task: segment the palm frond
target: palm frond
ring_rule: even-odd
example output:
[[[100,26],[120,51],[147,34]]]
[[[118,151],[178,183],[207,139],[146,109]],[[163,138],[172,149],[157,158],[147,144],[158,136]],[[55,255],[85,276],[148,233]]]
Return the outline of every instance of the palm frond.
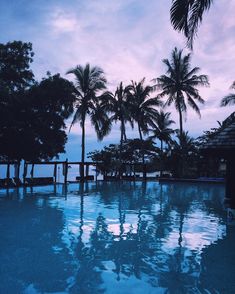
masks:
[[[222,99],[220,106],[224,107],[225,106],[231,105],[235,105],[235,94],[230,94],[226,96]]]
[[[199,25],[202,21],[203,15],[210,7],[214,0],[173,0],[170,12],[171,23],[172,23],[174,29],[183,32],[187,39],[187,44],[189,48],[193,49],[193,41],[197,33]]]

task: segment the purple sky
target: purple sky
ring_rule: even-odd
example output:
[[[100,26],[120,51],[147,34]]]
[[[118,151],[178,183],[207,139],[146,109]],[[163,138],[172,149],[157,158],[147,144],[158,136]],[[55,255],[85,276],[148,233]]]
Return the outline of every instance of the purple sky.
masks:
[[[169,18],[169,11],[172,0],[81,0],[77,1],[47,0],[36,1],[16,0],[1,0],[0,25],[4,32],[0,38],[0,42],[19,40],[32,42],[35,55],[33,69],[38,79],[44,76],[48,70],[53,74],[59,72],[64,76],[66,71],[72,67],[89,62],[93,65],[98,65],[103,68],[107,76],[109,89],[113,91],[121,80],[127,85],[132,79],[138,81],[145,76],[147,82],[165,72],[161,59],[170,57],[170,53],[175,46],[185,48],[185,40],[183,36],[172,29]],[[221,121],[233,111],[235,107],[220,108],[219,104],[222,97],[230,92],[229,88],[235,79],[234,65],[235,61],[235,23],[234,19],[235,7],[235,0],[215,0],[213,5],[209,12],[205,15],[203,24],[195,41],[192,64],[201,68],[201,73],[209,75],[211,86],[200,91],[206,101],[205,105],[201,107],[202,119],[189,109],[184,127],[193,136],[198,136],[205,130],[218,125],[217,120]],[[78,125],[72,129],[67,146],[67,150],[71,159],[76,159],[80,152],[80,129]],[[87,151],[97,148],[96,137],[88,122],[87,133]],[[111,134],[103,141],[102,145],[118,141],[120,136],[118,125],[113,127]],[[172,115],[178,126],[178,116],[173,109],[169,107],[168,111],[172,111]],[[128,137],[137,137],[137,131],[128,130]]]

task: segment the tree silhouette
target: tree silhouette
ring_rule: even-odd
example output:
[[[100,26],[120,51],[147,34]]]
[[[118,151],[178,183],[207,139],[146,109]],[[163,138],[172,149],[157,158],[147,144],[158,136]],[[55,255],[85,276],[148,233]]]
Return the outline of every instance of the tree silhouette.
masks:
[[[221,106],[234,105],[235,105],[235,94],[230,94],[226,96],[222,99],[221,103]],[[235,91],[235,80],[231,86],[231,89],[234,89]]]
[[[175,30],[182,31],[187,39],[187,44],[192,50],[193,46],[193,42],[198,30],[199,24],[202,22],[203,16],[210,7],[214,0],[173,0],[172,5],[170,11],[171,22]]]
[[[126,132],[126,128],[125,126],[126,122],[129,122],[133,128],[133,120],[132,120],[130,107],[128,99],[128,87],[123,87],[123,83],[121,82],[113,95],[111,92],[107,92],[103,94],[104,99],[103,103],[106,111],[110,113],[111,113],[110,121],[115,123],[119,121],[120,123],[120,129],[121,133],[120,142],[121,146],[123,143],[123,141],[127,139]]]
[[[139,83],[132,81],[131,85],[128,86],[128,98],[132,116],[133,120],[137,123],[140,140],[143,140],[143,134],[147,134],[149,131],[149,126],[153,126],[158,113],[156,107],[163,105],[158,97],[151,98],[150,96],[154,91],[153,87],[144,84],[146,79],[142,79]]]
[[[70,116],[73,110],[73,103],[75,97],[72,92],[73,86],[70,82],[60,77],[59,74],[52,76],[50,74],[40,82],[36,82],[30,66],[33,61],[34,54],[32,50],[32,44],[19,41],[15,41],[4,44],[0,44],[0,138],[1,142],[0,147],[0,156],[7,160],[19,160],[23,159],[30,160],[35,160],[50,159],[58,155],[58,153],[64,152],[64,146],[67,140],[65,120]]]
[[[180,135],[184,134],[183,133],[183,113],[186,113],[187,109],[186,101],[191,108],[197,112],[200,117],[200,110],[196,102],[203,103],[205,102],[200,95],[197,87],[202,86],[209,86],[208,77],[205,75],[196,75],[200,71],[200,67],[195,67],[191,69],[191,54],[183,55],[183,51],[176,48],[172,51],[171,60],[165,59],[163,61],[167,68],[165,75],[162,75],[158,78],[153,80],[158,83],[154,86],[162,91],[159,95],[159,97],[168,97],[165,105],[169,106],[174,103],[176,109],[179,113],[180,131]]]
[[[149,137],[153,139],[158,139],[160,140],[161,148],[161,152],[163,152],[163,142],[168,143],[171,141],[171,136],[174,132],[174,130],[169,127],[176,122],[170,119],[170,114],[169,112],[165,112],[162,110],[159,111],[156,118],[156,123],[154,123],[154,128],[150,131],[154,134]]]
[[[104,73],[102,69],[96,66],[92,67],[89,63],[84,66],[80,65],[68,71],[67,74],[73,74],[75,77],[75,86],[76,88],[74,92],[76,96],[75,109],[75,113],[71,125],[72,126],[77,122],[79,122],[82,129],[82,148],[81,161],[82,163],[80,171],[82,181],[84,178],[84,172],[85,150],[85,125],[86,117],[90,116],[92,125],[94,126],[99,140],[102,140],[104,136],[108,134],[110,130],[110,123],[107,115],[102,106],[102,104],[98,95],[102,90],[106,89],[106,79]]]

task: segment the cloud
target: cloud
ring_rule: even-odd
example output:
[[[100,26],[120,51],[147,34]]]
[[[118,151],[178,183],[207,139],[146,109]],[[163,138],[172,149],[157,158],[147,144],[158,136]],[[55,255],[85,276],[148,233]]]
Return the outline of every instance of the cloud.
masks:
[[[49,25],[51,25],[54,33],[57,34],[72,32],[75,32],[79,27],[77,19],[74,13],[67,13],[62,10],[63,9],[58,8],[54,10],[50,17]]]

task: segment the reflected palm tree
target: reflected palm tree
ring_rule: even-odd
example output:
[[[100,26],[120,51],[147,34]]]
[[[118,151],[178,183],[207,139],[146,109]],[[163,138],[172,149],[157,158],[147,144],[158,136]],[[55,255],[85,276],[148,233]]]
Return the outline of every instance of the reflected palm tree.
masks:
[[[4,204],[6,210],[17,215],[17,221],[9,223],[6,217],[7,224],[1,218],[1,233],[3,234],[1,240],[1,248],[5,249],[0,251],[1,267],[6,270],[1,271],[1,278],[0,293],[22,293],[28,291],[26,287],[30,285],[34,286],[35,290],[31,289],[34,292],[46,293],[51,292],[60,292],[67,287],[66,281],[72,274],[74,269],[69,251],[61,238],[61,228],[65,227],[65,222],[62,211],[55,206],[50,205],[50,199],[43,193],[38,192],[37,197],[33,197],[29,191],[21,189],[9,192],[11,195]],[[6,281],[8,291],[3,291],[2,287],[6,286]],[[48,261],[50,264],[50,270],[48,270]],[[11,282],[9,283],[9,276]]]
[[[79,191],[80,197],[80,217],[79,234],[77,240],[76,250],[77,266],[77,271],[74,285],[70,289],[70,293],[104,293],[106,289],[102,289],[102,284],[101,271],[97,271],[96,267],[102,268],[101,261],[104,260],[104,256],[100,259],[98,254],[99,250],[99,239],[97,237],[102,229],[107,229],[104,218],[100,214],[96,221],[96,225],[94,230],[90,236],[91,244],[84,244],[83,239],[84,228],[83,230],[84,222],[84,197],[85,187],[84,183],[81,183]],[[100,231],[100,226],[102,227]],[[102,253],[102,249],[100,252]]]

